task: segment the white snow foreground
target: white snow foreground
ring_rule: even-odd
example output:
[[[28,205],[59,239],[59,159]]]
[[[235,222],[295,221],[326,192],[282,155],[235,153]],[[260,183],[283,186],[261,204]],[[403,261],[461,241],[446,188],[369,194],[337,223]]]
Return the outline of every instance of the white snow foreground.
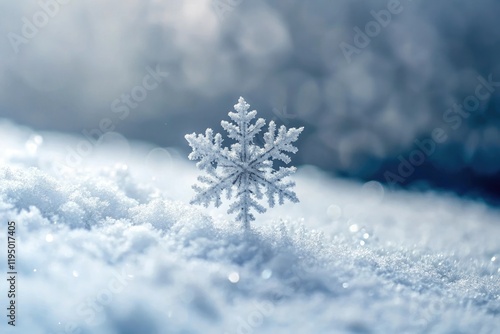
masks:
[[[205,210],[185,204],[193,194],[190,187],[198,173],[188,161],[144,145],[106,140],[74,169],[53,169],[53,164],[64,159],[64,145],[77,145],[75,139],[52,133],[40,134],[0,121],[0,132],[3,138],[0,153],[0,217],[4,231],[0,232],[0,246],[6,260],[6,221],[13,220],[17,222],[18,317],[16,329],[6,325],[5,315],[0,325],[0,333],[402,333],[494,333],[500,325],[500,213],[484,204],[457,199],[452,196],[433,193],[387,192],[376,183],[361,185],[327,177],[311,167],[300,168],[294,177],[301,203],[284,205],[258,217],[249,233],[224,212],[227,208]],[[0,296],[7,294],[5,282],[0,285]]]

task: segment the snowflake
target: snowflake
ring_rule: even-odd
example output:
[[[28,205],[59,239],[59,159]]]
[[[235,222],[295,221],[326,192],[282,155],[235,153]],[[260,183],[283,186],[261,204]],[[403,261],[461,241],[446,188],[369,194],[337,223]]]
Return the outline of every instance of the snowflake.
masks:
[[[189,156],[189,160],[196,160],[198,169],[206,171],[206,175],[199,176],[198,181],[202,184],[192,186],[197,193],[190,204],[201,204],[207,207],[212,201],[217,208],[222,204],[221,197],[225,190],[227,200],[232,199],[234,190],[236,201],[230,205],[228,213],[237,213],[236,220],[242,222],[245,228],[250,228],[250,222],[256,219],[249,210],[253,209],[260,214],[267,210],[258,202],[266,195],[269,207],[274,207],[277,196],[279,204],[283,204],[285,199],[295,203],[299,201],[293,189],[295,182],[285,179],[296,171],[296,167],[281,167],[277,169],[273,167],[273,160],[280,160],[286,164],[290,163],[291,159],[287,153],[297,153],[297,148],[292,145],[298,138],[304,127],[287,129],[281,125],[276,136],[276,125],[272,120],[269,124],[268,131],[263,135],[264,143],[263,147],[254,144],[255,137],[266,124],[264,119],[260,118],[252,123],[257,114],[255,110],[248,112],[249,106],[241,96],[234,107],[236,112],[229,112],[229,116],[234,123],[222,121],[221,125],[228,134],[229,138],[235,141],[229,148],[222,147],[223,139],[220,134],[214,134],[212,129],[207,129],[204,135],[195,133],[184,136],[193,150]]]

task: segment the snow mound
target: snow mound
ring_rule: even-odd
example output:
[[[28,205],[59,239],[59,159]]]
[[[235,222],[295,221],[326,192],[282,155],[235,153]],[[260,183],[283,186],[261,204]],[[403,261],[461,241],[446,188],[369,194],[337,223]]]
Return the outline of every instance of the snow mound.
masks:
[[[112,144],[105,145],[83,161],[80,167],[64,170],[52,168],[65,157],[58,156],[61,134],[39,133],[3,122],[0,127],[9,144],[0,153],[0,220],[17,222],[18,272],[18,321],[16,329],[1,323],[2,333],[370,333],[494,333],[500,326],[500,227],[498,210],[478,201],[466,201],[447,194],[433,193],[390,192],[373,182],[362,185],[328,177],[312,167],[300,167],[295,178],[300,204],[287,204],[261,215],[247,233],[225,213],[226,208],[208,209],[185,204],[194,193],[189,186],[195,182],[197,170],[172,150],[168,166],[146,159],[153,147],[133,142],[127,152],[118,152]],[[0,249],[6,249],[6,225],[2,224],[5,232],[0,233]],[[31,145],[34,136],[41,136],[35,151]],[[5,284],[1,284],[0,295],[6,295]],[[64,138],[70,144],[76,139]]]

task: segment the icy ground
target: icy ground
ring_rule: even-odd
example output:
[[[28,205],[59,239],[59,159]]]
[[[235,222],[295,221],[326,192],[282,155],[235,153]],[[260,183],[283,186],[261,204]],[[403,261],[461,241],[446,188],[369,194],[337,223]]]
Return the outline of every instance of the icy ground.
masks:
[[[500,211],[480,202],[467,201],[442,193],[391,192],[374,182],[363,185],[328,177],[312,167],[301,167],[295,177],[300,203],[275,208],[257,217],[251,232],[245,233],[223,209],[207,209],[186,205],[194,193],[190,187],[198,173],[193,164],[173,151],[128,141],[117,134],[110,134],[74,168],[64,168],[66,148],[77,146],[79,139],[54,133],[40,133],[0,120],[0,218],[2,229],[0,236],[1,269],[5,272],[7,220],[17,221],[18,316],[16,329],[8,327],[3,313],[0,333],[223,333],[498,333],[500,329]],[[6,281],[0,284],[1,308],[6,313]]]

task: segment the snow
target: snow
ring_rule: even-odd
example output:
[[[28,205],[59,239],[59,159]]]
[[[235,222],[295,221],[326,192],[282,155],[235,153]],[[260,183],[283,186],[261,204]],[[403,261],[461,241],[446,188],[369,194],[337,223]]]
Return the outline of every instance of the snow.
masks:
[[[74,168],[60,168],[68,146],[73,147],[82,139],[56,133],[40,133],[0,120],[2,139],[0,154],[0,221],[14,220],[17,224],[18,260],[18,322],[16,328],[7,327],[5,319],[0,323],[1,333],[381,333],[493,333],[500,328],[500,212],[483,202],[461,199],[451,194],[432,192],[389,191],[376,182],[362,184],[331,177],[310,166],[299,167],[295,176],[298,204],[287,203],[258,216],[248,232],[226,214],[227,206],[207,209],[187,204],[193,195],[191,187],[198,173],[194,164],[171,148],[158,148],[144,143],[128,142],[118,135],[96,147]],[[6,250],[6,224],[1,224],[0,249]],[[0,295],[6,296],[6,284],[0,284]]]

